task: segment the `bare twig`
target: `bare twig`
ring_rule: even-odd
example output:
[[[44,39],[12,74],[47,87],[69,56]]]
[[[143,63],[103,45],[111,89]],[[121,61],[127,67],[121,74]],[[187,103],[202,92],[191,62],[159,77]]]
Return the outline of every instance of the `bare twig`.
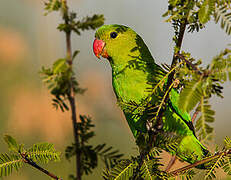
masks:
[[[183,167],[176,170],[172,171],[169,173],[171,177],[172,176],[177,176],[183,173],[188,170],[200,165],[204,164],[213,160],[222,156],[226,156],[230,154],[231,154],[231,149],[228,150],[224,151],[223,151],[216,154],[212,156],[206,158],[200,161],[198,161],[194,163]]]
[[[79,144],[79,138],[77,121],[75,97],[75,93],[72,78],[75,78],[72,76],[70,80],[70,92],[68,95],[69,105],[70,103],[71,109],[71,114],[73,127],[73,131],[75,143],[76,146],[80,145]],[[71,30],[67,30],[69,31],[65,31],[66,35],[66,57],[67,63],[68,63],[70,67],[70,71],[72,71],[73,58],[72,57],[71,38]],[[81,153],[77,147],[76,149],[76,174],[77,180],[81,180],[81,157]],[[68,8],[66,0],[62,0],[63,6],[64,6],[63,11],[63,18],[65,22],[66,25],[69,25],[69,23]]]
[[[196,110],[193,115],[191,121],[192,119],[192,122],[193,124],[196,118],[199,113],[199,112],[200,111]]]
[[[166,172],[170,171],[170,170],[175,163],[177,159],[176,155],[172,155],[174,156],[171,156],[171,158],[165,170]]]
[[[27,157],[28,156],[24,153],[20,153],[19,151],[19,153],[23,159],[25,163],[26,163],[32,166],[38,170],[44,173],[50,177],[57,180],[63,180],[45,169],[41,167],[33,161]]]

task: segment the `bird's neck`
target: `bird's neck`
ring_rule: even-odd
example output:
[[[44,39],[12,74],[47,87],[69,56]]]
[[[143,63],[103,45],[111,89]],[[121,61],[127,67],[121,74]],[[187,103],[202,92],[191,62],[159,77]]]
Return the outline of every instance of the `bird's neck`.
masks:
[[[154,69],[156,65],[150,53],[149,54],[145,54],[145,56],[140,53],[138,55],[136,51],[136,54],[132,53],[126,56],[119,56],[110,60],[111,65],[112,69],[112,81],[114,90],[117,96],[125,102],[134,101],[138,103],[140,102],[150,93],[146,90],[152,86],[148,83],[151,78],[152,80],[152,72]]]
[[[141,49],[137,47],[133,48],[130,48],[130,50],[128,51],[121,52],[115,56],[110,58],[109,61],[111,65],[112,69],[112,71],[115,76],[121,73],[122,73],[128,69],[130,69],[133,71],[143,71],[149,73],[146,71],[152,68],[156,65],[152,56],[147,47]]]

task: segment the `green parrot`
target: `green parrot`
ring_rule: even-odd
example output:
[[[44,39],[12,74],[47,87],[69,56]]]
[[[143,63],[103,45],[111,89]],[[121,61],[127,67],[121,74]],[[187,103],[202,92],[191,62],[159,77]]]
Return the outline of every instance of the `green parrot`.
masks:
[[[156,64],[148,48],[141,37],[134,31],[130,28],[122,25],[113,24],[115,25],[103,25],[96,31],[93,46],[94,54],[99,58],[101,56],[108,59],[112,69],[112,83],[116,97],[126,103],[133,102],[140,104],[146,99],[151,96],[151,102],[154,103],[157,98],[149,89],[153,88],[153,82],[158,82],[164,75],[164,71],[160,66]],[[182,137],[182,138],[176,149],[169,152],[176,155],[181,159],[190,163],[193,163],[209,155],[209,151],[200,143],[196,137],[190,115],[186,112],[182,112],[178,106],[179,94],[176,89],[173,88],[169,94],[169,100],[166,108],[163,114],[162,119],[163,123],[162,130],[167,133],[172,133]],[[147,132],[147,122],[148,114],[146,113],[138,116],[134,116],[135,112],[130,112],[124,111],[125,117],[134,136],[136,137],[138,132]],[[193,154],[194,158],[193,158],[187,154]],[[201,166],[197,168],[205,168]]]

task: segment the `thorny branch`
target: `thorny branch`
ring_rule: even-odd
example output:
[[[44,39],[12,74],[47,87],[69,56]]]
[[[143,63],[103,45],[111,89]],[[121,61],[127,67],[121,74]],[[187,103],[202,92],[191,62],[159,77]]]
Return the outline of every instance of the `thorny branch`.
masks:
[[[51,173],[45,169],[41,167],[33,161],[27,157],[28,156],[24,153],[19,152],[19,153],[23,159],[25,163],[26,163],[37,169],[42,172],[54,179],[57,180],[62,180],[62,179]]]
[[[177,54],[180,52],[184,35],[186,29],[187,21],[185,18],[181,23],[179,31],[178,39],[177,40],[175,50],[172,61],[171,68],[173,68],[175,67],[177,63],[177,59],[178,59],[176,55]],[[157,119],[155,127],[158,127],[155,129],[159,130],[159,126],[161,129],[163,125],[162,121],[163,111],[161,111]],[[175,69],[169,76],[168,78],[167,85],[166,89],[169,89],[173,81],[174,76],[175,72]],[[165,100],[164,98],[165,104],[167,102],[169,98],[169,94],[170,90],[169,90],[166,97],[165,96]],[[174,162],[168,165],[168,169],[170,170],[170,169],[174,164],[175,160]],[[156,136],[156,135],[154,135],[153,139],[155,142]]]
[[[176,53],[175,55],[176,59],[177,57],[184,61],[186,61],[184,62],[188,65],[195,71],[200,75],[203,75],[203,73],[193,64],[185,58],[182,54]]]
[[[172,68],[176,65],[177,61],[176,53],[177,55],[180,52],[182,44],[185,31],[186,29],[187,21],[186,19],[182,21],[180,27],[178,39],[176,45],[176,49],[173,56],[171,67]],[[172,72],[169,76],[168,82],[168,86],[170,85],[173,79],[175,72],[176,71]]]
[[[176,155],[173,155],[170,160],[165,170],[166,172],[170,172],[169,171],[174,164],[177,159]]]
[[[202,76],[206,75],[200,71],[197,67],[184,57],[184,55],[177,53],[174,55],[182,60],[188,65],[196,72],[200,75]],[[193,115],[192,118],[192,122],[193,124],[196,118],[199,113],[199,112],[200,111],[196,110]]]
[[[186,19],[182,21],[180,27],[178,39],[176,43],[176,49],[174,53],[172,62],[171,67],[172,68],[174,68],[177,62],[177,59],[176,54],[179,53],[181,48],[184,35],[185,29],[186,29],[187,21]],[[167,85],[166,89],[169,89],[170,85],[171,86],[175,72],[175,69],[169,76],[168,78]],[[162,123],[163,110],[159,115],[159,116],[156,123],[158,125],[156,126],[160,126]],[[170,91],[169,91],[166,98],[165,97],[165,102],[169,101],[168,100],[169,94]]]
[[[68,99],[71,107],[73,130],[75,145],[78,146],[79,144],[79,138],[78,129],[76,112],[75,93],[72,78],[74,77],[72,76],[70,80],[70,91],[68,95]],[[73,62],[71,44],[71,30],[67,30],[69,31],[65,31],[66,35],[66,41],[67,53],[66,51],[67,57],[67,63],[68,63],[70,67],[70,71],[72,71],[72,66]],[[80,158],[81,153],[78,149],[77,147],[76,150],[76,174],[77,180],[81,180],[81,156]],[[66,25],[69,25],[69,20],[67,3],[66,0],[62,0],[63,6],[64,6],[63,11],[63,20],[64,20]]]
[[[231,154],[231,149],[225,151],[223,151],[216,154],[212,156],[206,158],[200,161],[198,161],[194,163],[183,167],[176,170],[172,171],[169,173],[171,177],[172,176],[177,176],[185,172],[190,169],[195,167],[206,163],[218,158],[222,156],[226,156]]]

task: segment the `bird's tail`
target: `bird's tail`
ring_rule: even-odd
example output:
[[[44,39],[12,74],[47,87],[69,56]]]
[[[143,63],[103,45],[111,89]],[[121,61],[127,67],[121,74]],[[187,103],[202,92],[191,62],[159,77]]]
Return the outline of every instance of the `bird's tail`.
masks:
[[[180,143],[178,148],[177,149],[176,155],[182,159],[182,160],[186,161],[191,164],[192,164],[203,159],[204,158],[210,156],[211,154],[207,148],[203,146],[195,136],[191,135],[187,136],[185,136]],[[207,165],[205,164],[201,164],[203,165],[196,166],[196,168],[203,169],[207,169]]]

